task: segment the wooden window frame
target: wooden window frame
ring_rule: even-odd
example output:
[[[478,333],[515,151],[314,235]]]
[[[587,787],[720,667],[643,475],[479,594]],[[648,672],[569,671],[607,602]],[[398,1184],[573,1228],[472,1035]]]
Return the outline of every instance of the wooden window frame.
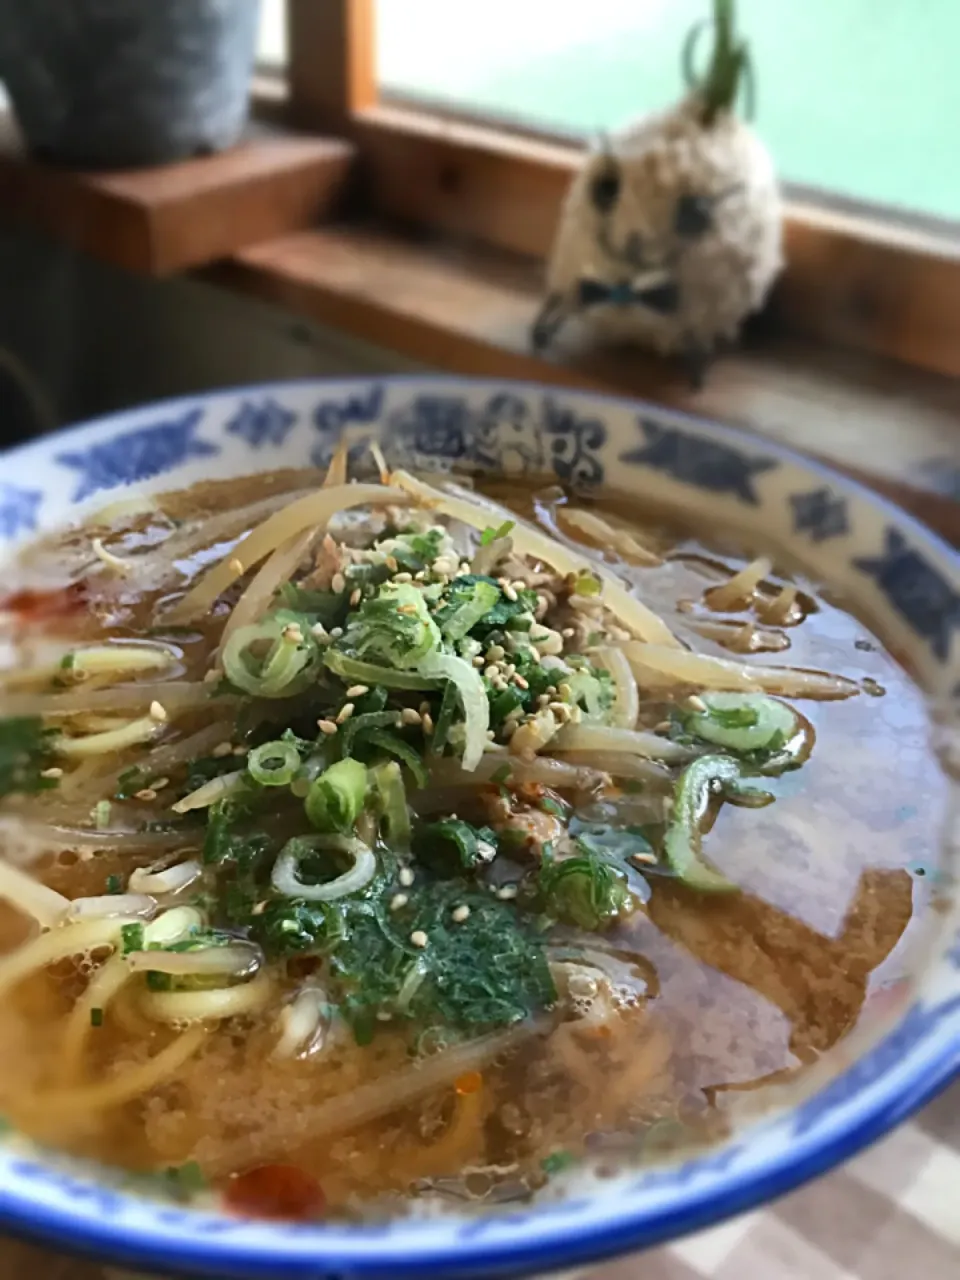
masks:
[[[582,148],[405,104],[380,101],[375,54],[376,0],[288,0],[288,114],[295,125],[339,133],[352,139],[359,152],[364,212],[542,259],[549,252],[566,188],[582,157]],[[960,377],[960,243],[930,227],[901,225],[883,218],[881,209],[863,216],[805,202],[787,201],[784,222],[785,267],[769,304],[769,319],[776,331],[869,352],[953,377]]]

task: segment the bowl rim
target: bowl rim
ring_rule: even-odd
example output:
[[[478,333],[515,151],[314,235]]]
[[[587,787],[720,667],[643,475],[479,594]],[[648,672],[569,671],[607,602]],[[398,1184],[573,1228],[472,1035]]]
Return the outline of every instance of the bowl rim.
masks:
[[[836,1166],[887,1134],[960,1076],[960,1036],[950,1036],[937,1053],[894,1089],[879,1090],[871,1105],[827,1138],[800,1137],[776,1151],[761,1165],[726,1174],[722,1184],[705,1186],[671,1204],[627,1204],[614,1222],[565,1225],[562,1213],[538,1214],[535,1205],[528,1210],[532,1230],[521,1237],[487,1242],[477,1239],[404,1245],[402,1219],[391,1234],[365,1238],[358,1234],[348,1250],[324,1243],[324,1236],[350,1237],[349,1226],[317,1224],[297,1232],[297,1249],[284,1248],[278,1240],[232,1241],[215,1235],[182,1243],[175,1230],[155,1222],[114,1224],[97,1212],[95,1198],[77,1208],[39,1204],[29,1193],[0,1186],[0,1227],[16,1237],[123,1265],[161,1267],[168,1273],[270,1278],[281,1266],[285,1275],[317,1278],[325,1273],[364,1276],[410,1276],[427,1271],[435,1277],[465,1273],[495,1275],[564,1270],[666,1242],[772,1200]],[[685,422],[711,436],[767,454],[830,482],[831,486],[883,512],[921,539],[960,576],[960,552],[909,511],[824,461],[745,428],[630,396],[507,378],[418,373],[278,379],[205,390],[146,403],[62,427],[0,452],[10,460],[44,452],[56,442],[99,432],[109,424],[121,427],[150,413],[297,389],[374,385],[505,389],[541,395],[551,394]],[[884,1050],[885,1036],[864,1057]]]

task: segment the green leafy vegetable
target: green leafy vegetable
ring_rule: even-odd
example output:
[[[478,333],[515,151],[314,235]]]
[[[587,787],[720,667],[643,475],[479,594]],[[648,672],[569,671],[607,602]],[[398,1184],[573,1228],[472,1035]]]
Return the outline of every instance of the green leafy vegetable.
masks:
[[[487,546],[497,540],[507,537],[515,526],[515,521],[509,520],[503,522],[500,526],[496,528],[489,526],[482,531],[479,542],[481,546]]]
[[[90,1010],[90,1023],[92,1028],[100,1028],[103,1024],[103,1009],[99,1007],[92,1007]]]
[[[324,665],[346,683],[356,682],[371,686],[380,686],[384,688],[424,691],[435,690],[441,681],[406,670],[396,670],[390,667],[362,660],[331,646],[324,655]]]
[[[322,832],[349,832],[354,826],[363,808],[366,794],[367,780],[366,768],[357,760],[348,757],[327,768],[312,784],[304,802],[304,806],[307,817],[313,827]]]
[[[390,583],[383,585],[375,598],[364,601],[350,619],[343,640],[336,646],[363,660],[371,659],[402,670],[414,668],[427,653],[439,646],[441,637],[427,606],[423,593],[411,584]]]
[[[474,871],[492,861],[497,854],[497,835],[490,827],[476,827],[461,819],[447,818],[431,823],[419,824],[414,835],[413,850],[416,858],[440,875],[446,877]]]
[[[281,958],[296,954],[325,952],[343,938],[343,914],[336,904],[278,898],[268,901],[263,911],[251,918],[251,935],[263,948],[269,958]]]
[[[401,533],[390,539],[383,540],[376,544],[376,550],[391,556],[395,559],[400,570],[415,573],[424,570],[436,560],[441,553],[446,537],[442,529],[437,527],[425,531],[411,530]]]
[[[408,909],[390,915],[376,902],[347,905],[347,938],[330,954],[330,968],[340,987],[343,1013],[361,1044],[367,1042],[375,1032],[377,1011],[401,1012],[421,1024],[466,1030],[509,1025],[545,1008],[555,1001],[556,993],[540,938],[526,927],[514,908],[483,893],[447,882],[424,885]],[[426,947],[418,948],[408,941],[415,932],[427,935]],[[456,908],[467,908],[466,919],[453,920]]]
[[[118,874],[109,874],[106,879],[106,892],[110,895],[117,895],[123,892],[123,878]]]
[[[538,877],[539,899],[544,912],[556,920],[590,931],[602,930],[622,916],[630,905],[631,897],[624,875],[606,860],[592,853],[585,853],[561,860],[545,856]]]
[[[121,928],[122,955],[144,950],[144,925],[137,923],[125,925]]]
[[[56,787],[58,779],[42,777],[43,771],[54,764],[53,744],[57,735],[55,730],[45,729],[40,717],[14,717],[0,719],[0,796],[16,793],[32,794]]]
[[[435,614],[435,619],[445,639],[451,642],[456,642],[468,634],[479,624],[484,623],[501,598],[501,590],[498,584],[491,579],[475,575],[462,575],[452,581],[444,597],[444,602]]]

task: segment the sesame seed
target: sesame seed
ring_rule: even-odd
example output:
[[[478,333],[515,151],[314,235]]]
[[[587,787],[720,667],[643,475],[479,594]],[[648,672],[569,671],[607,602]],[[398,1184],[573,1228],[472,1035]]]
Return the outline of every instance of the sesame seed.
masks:
[[[216,745],[211,753],[214,758],[223,758],[231,754],[233,749],[233,744],[229,741],[223,741]]]
[[[424,582],[426,579],[426,574],[423,570],[417,572],[414,576],[414,581],[419,582]]]
[[[509,678],[513,676],[516,672],[516,665],[513,663],[507,663],[504,668],[504,675]]]
[[[212,668],[205,673],[203,679],[203,683],[210,684],[218,682],[221,677],[222,673],[215,668]]]
[[[165,708],[157,700],[151,702],[149,709],[149,714],[151,718],[161,723],[166,722],[168,718],[168,714]]]
[[[430,713],[430,706],[429,702],[424,700],[420,703],[419,708],[421,715],[428,714]]]
[[[421,713],[414,708],[406,707],[401,712],[401,723],[408,725],[419,725],[421,722]]]
[[[282,631],[282,636],[285,640],[300,644],[303,640],[303,635],[300,626],[295,623],[285,625]]]
[[[572,688],[567,682],[561,682],[557,687],[557,693],[564,699],[570,699],[573,693]]]
[[[517,579],[518,580],[513,580],[511,584],[515,590],[520,591],[527,589],[527,584],[523,580]]]
[[[504,692],[507,688],[507,681],[501,676],[499,675],[491,682],[496,692]]]
[[[502,587],[503,593],[510,602],[516,602],[518,598],[517,591],[510,583],[507,583]]]
[[[472,659],[472,665],[477,668],[483,668],[485,664],[485,659],[482,655],[478,655]]]
[[[497,662],[501,660],[505,657],[505,650],[500,644],[494,644],[488,649],[486,657],[489,662]]]
[[[562,637],[569,639],[574,637],[576,633],[575,628],[571,627],[563,628],[561,632]]]
[[[467,920],[471,913],[470,906],[463,904],[456,907],[451,914],[453,921],[457,923],[461,923]]]
[[[409,896],[404,893],[397,893],[392,898],[389,905],[392,911],[400,910],[409,903]]]
[[[628,860],[639,865],[653,865],[657,863],[657,858],[654,854],[646,852],[641,852],[630,856]]]
[[[487,666],[483,673],[486,678],[491,681],[497,677],[500,673],[499,668],[495,665],[492,664]]]
[[[412,945],[418,948],[426,948],[428,941],[428,935],[422,930],[414,930],[410,936],[410,941]]]
[[[376,1019],[381,1022],[388,1022],[392,1020],[393,1016],[391,1012],[387,1010],[379,1010],[376,1015]]]
[[[337,733],[338,727],[334,721],[327,719],[319,719],[317,723],[319,730],[324,734],[330,736]]]
[[[396,574],[399,566],[395,557],[391,555],[387,555],[385,560],[386,566],[391,573]],[[409,575],[407,575],[405,580],[409,581],[410,579]]]
[[[693,710],[699,712],[705,712],[709,709],[706,703],[699,695],[690,695],[686,700],[687,706]]]
[[[427,712],[422,715],[421,721],[424,734],[428,735],[432,734],[434,727],[432,716]]]
[[[331,583],[331,589],[336,594],[342,593],[346,587],[346,582],[343,573],[338,571],[333,576]]]
[[[361,684],[360,684],[349,687],[346,693],[347,698],[353,699],[364,695],[369,692],[368,687]]]
[[[521,689],[526,690],[529,688],[529,683],[523,676],[516,672],[512,677],[513,682]]]
[[[147,802],[155,800],[157,796],[156,790],[148,787],[140,790],[135,793],[135,798],[142,801],[147,801]]]
[[[336,717],[336,724],[342,724],[348,720],[353,715],[354,709],[354,703],[348,702],[341,708]]]
[[[64,770],[60,767],[56,766],[52,766],[41,771],[40,777],[48,779],[56,779],[63,776]]]
[[[668,732],[671,728],[671,722],[668,720],[663,720],[655,726],[654,732],[659,734]]]
[[[361,587],[356,587],[351,593],[349,600],[350,606],[354,607],[359,604],[361,597]]]
[[[159,791],[167,787],[170,783],[170,779],[166,775],[152,781],[152,787],[155,791]]]
[[[244,573],[244,567],[242,561],[238,558],[232,558],[228,563],[228,567],[232,574],[239,576]]]
[[[495,738],[495,731],[489,728],[486,732],[486,736],[488,740],[493,741]]]
[[[332,639],[340,639],[343,635],[343,628],[338,626],[331,629],[329,634]]]
[[[413,576],[411,573],[404,571],[395,574],[394,581],[397,583],[409,583],[413,581]]]
[[[405,887],[409,887],[413,885],[415,878],[414,872],[409,868],[405,867],[400,870],[398,878],[401,885]]]
[[[537,706],[540,708],[546,707],[551,701],[549,694],[544,693],[537,697]]]
[[[398,606],[398,613],[408,616],[416,616],[418,611],[416,606],[411,603]]]
[[[328,640],[330,637],[323,624],[318,622],[311,627],[311,634],[315,639],[322,640]]]
[[[505,901],[515,899],[518,892],[517,885],[504,885],[504,886],[497,891],[498,898]]]
[[[235,757],[242,757],[247,755],[249,750],[246,746],[238,745],[233,747],[232,754]]]

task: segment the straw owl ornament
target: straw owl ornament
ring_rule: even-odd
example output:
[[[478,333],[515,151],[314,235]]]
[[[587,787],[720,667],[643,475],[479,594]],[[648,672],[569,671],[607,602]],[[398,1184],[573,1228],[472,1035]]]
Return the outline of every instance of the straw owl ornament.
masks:
[[[684,72],[690,94],[672,109],[645,117],[610,139],[589,156],[568,193],[548,268],[548,294],[531,332],[535,348],[544,349],[573,315],[604,340],[634,343],[661,353],[684,356],[696,382],[716,348],[736,338],[744,318],[761,306],[781,266],[781,202],[773,161],[761,140],[733,110],[742,88],[752,89],[749,53],[735,33],[734,0],[714,0],[713,19],[692,29],[684,51]],[[706,73],[698,78],[693,65],[697,44],[709,25],[713,30],[713,51]]]

